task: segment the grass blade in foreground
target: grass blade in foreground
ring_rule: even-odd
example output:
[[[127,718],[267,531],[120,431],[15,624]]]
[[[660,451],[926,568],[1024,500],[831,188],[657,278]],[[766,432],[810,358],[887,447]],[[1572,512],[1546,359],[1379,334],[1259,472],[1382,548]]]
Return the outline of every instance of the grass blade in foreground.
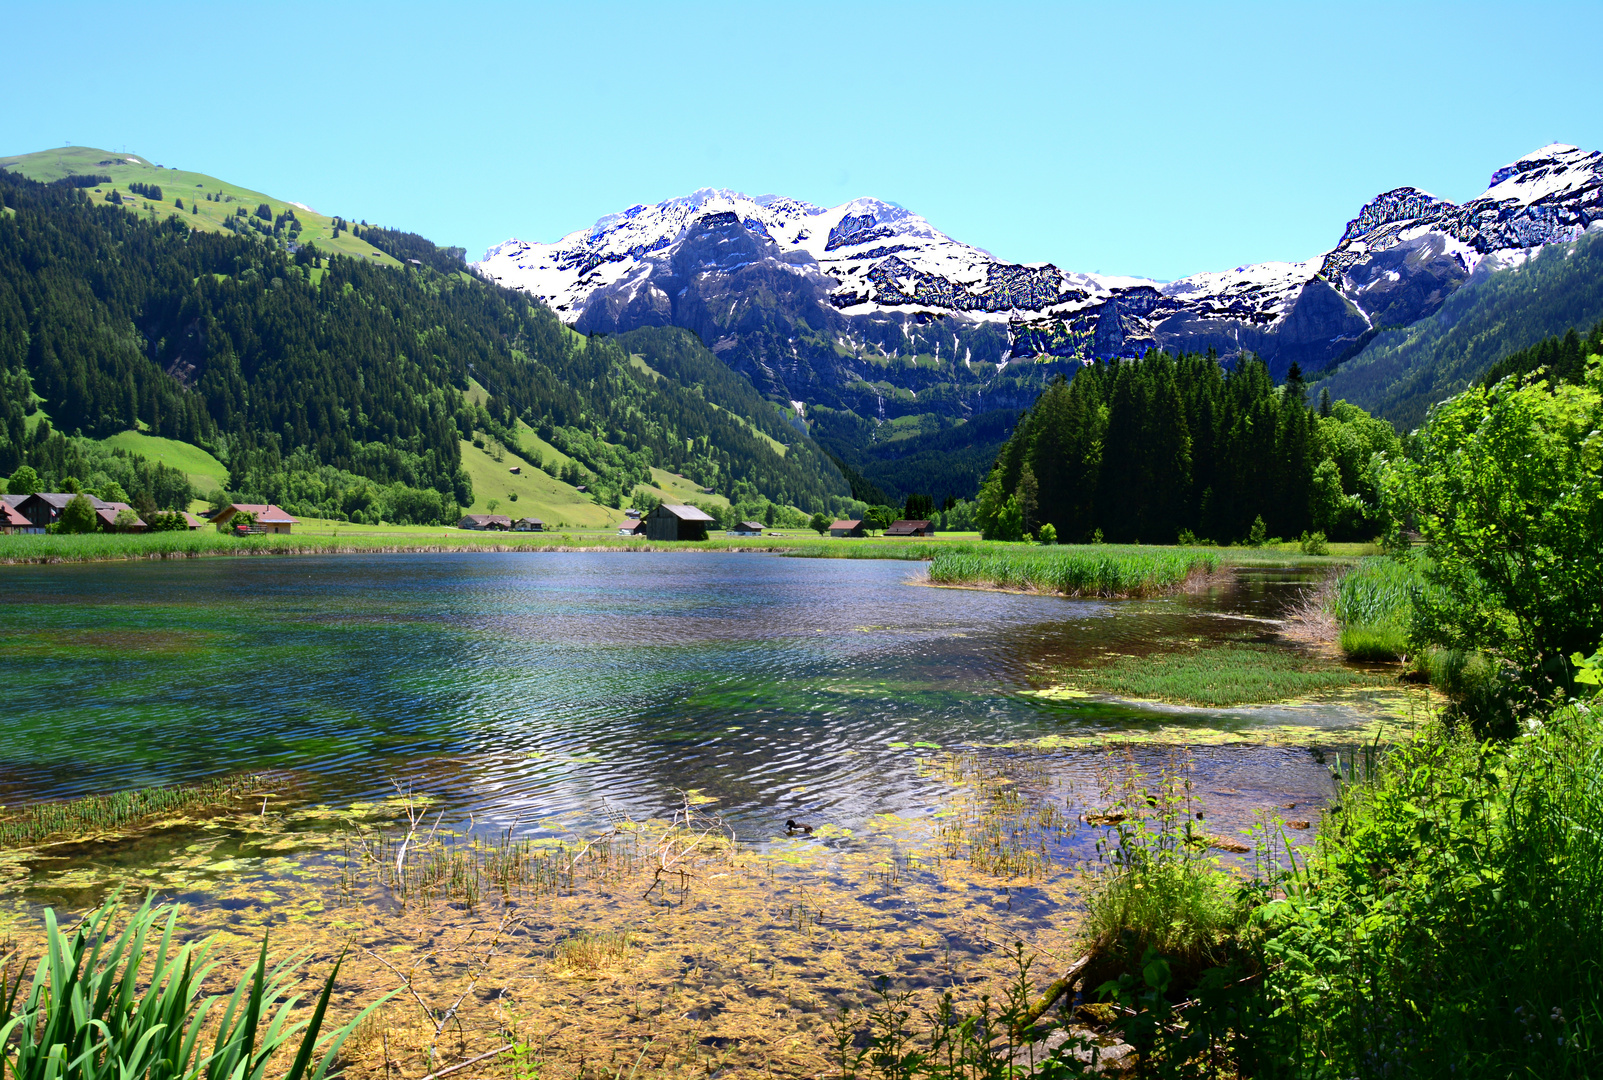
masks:
[[[46,910],[46,947],[27,995],[18,1003],[16,987],[6,987],[7,1007],[0,1045],[14,1044],[10,1070],[15,1080],[127,1080],[192,1080],[200,1076],[263,1080],[270,1060],[283,1049],[295,1052],[289,1080],[323,1080],[343,1039],[384,997],[335,1032],[320,1034],[339,965],[331,973],[308,1019],[292,1020],[300,998],[289,991],[303,960],[294,956],[267,970],[266,944],[251,973],[233,994],[210,1056],[197,1054],[199,1029],[217,997],[202,997],[201,988],[209,970],[210,937],[170,951],[177,909],[143,904],[113,938],[119,904],[115,896],[69,933],[60,929],[53,911]],[[165,919],[158,947],[147,948],[151,930]],[[326,1051],[315,1068],[307,1068],[319,1049]]]

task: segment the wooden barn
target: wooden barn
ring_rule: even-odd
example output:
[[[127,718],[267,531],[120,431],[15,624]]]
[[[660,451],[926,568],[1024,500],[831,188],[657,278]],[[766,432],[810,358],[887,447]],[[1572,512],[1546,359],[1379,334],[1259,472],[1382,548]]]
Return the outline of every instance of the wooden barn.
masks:
[[[469,514],[464,516],[458,521],[458,529],[485,531],[507,531],[511,529],[513,523],[511,518],[505,515],[489,514]]]
[[[727,531],[727,535],[734,536],[761,536],[765,527],[763,523],[751,521],[742,521]]]
[[[702,541],[707,539],[708,527],[715,524],[714,518],[694,506],[661,504],[653,510],[645,519],[647,537],[653,541]]]
[[[835,537],[863,537],[867,535],[862,520],[852,519],[835,520],[829,527],[830,536]]]
[[[914,519],[902,519],[894,522],[886,528],[883,534],[886,537],[929,537],[934,536],[936,531],[931,521]]]

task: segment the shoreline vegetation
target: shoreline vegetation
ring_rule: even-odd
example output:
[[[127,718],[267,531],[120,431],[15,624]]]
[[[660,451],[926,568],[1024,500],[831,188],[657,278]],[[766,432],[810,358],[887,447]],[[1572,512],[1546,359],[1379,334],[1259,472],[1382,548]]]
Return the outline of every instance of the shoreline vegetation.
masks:
[[[694,542],[655,542],[584,530],[489,534],[428,527],[369,528],[284,535],[230,536],[206,530],[138,534],[0,535],[0,566],[245,556],[481,552],[745,552],[819,558],[888,559],[931,563],[931,585],[1123,598],[1154,596],[1193,585],[1222,570],[1241,564],[1283,564],[1330,565],[1374,552],[1372,544],[1333,545],[1332,556],[1305,556],[1295,543],[1237,548],[1196,548],[1130,545],[1043,545],[986,541],[969,535],[920,540],[872,538],[844,539],[788,534],[746,538],[716,537]]]
[[[32,846],[51,841],[80,841],[143,826],[157,819],[233,805],[246,796],[266,792],[267,779],[256,773],[216,778],[189,785],[139,788],[33,804],[0,814],[0,851]]]

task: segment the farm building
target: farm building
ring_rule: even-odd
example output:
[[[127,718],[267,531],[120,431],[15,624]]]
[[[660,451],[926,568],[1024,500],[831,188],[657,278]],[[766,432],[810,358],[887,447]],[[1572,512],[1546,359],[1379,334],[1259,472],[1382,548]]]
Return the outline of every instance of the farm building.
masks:
[[[248,526],[248,532],[255,534],[290,534],[293,525],[300,524],[298,520],[274,504],[253,504],[231,503],[212,516],[210,521],[221,529],[227,527],[234,517],[241,514],[251,514],[255,521]]]
[[[654,541],[701,541],[707,539],[707,528],[715,522],[711,516],[694,506],[661,504],[644,519],[648,538]]]
[[[484,531],[507,531],[511,529],[513,524],[512,519],[506,515],[488,514],[469,514],[463,516],[459,521],[457,527],[461,529]]]
[[[544,532],[543,520],[535,518],[521,518],[512,524],[512,531],[527,532]]]
[[[832,537],[864,537],[866,533],[862,520],[854,520],[844,519],[835,521],[830,525],[829,532]]]
[[[897,520],[885,529],[883,535],[887,537],[925,537],[934,536],[936,531],[931,521],[914,519],[912,520]]]
[[[132,521],[126,523],[126,530],[132,532],[145,532],[148,525],[134,512],[129,504],[122,502],[108,502],[95,510],[101,531],[113,532],[118,531],[117,520],[120,513],[127,510],[132,516]]]
[[[28,533],[42,531],[25,516],[8,502],[0,502],[0,534],[9,535],[15,533]]]
[[[727,531],[727,535],[734,536],[761,536],[765,527],[762,523],[750,521],[743,521]]]
[[[38,529],[43,529],[57,522],[61,512],[76,495],[72,493],[36,493],[31,495],[23,496],[20,501],[14,504],[14,508],[24,516]],[[95,497],[86,494],[85,497],[96,512],[103,510],[109,505]]]
[[[647,535],[646,522],[639,518],[625,521],[619,528],[618,533],[622,536],[644,537]]]

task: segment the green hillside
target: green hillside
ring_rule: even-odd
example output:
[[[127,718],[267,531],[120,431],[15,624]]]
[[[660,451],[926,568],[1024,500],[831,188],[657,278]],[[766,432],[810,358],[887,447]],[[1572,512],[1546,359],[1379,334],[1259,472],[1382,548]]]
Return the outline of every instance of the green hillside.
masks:
[[[286,228],[305,241],[315,225],[306,215],[246,229],[219,227],[201,212],[129,212],[130,203],[157,199],[151,184],[172,180],[144,159],[113,164],[98,151],[31,155],[0,173],[0,476],[26,462],[50,483],[90,473],[129,481],[172,502],[174,474],[201,495],[226,483],[233,498],[274,502],[305,518],[426,524],[454,521],[464,508],[500,507],[571,524],[608,525],[642,486],[665,498],[716,493],[755,515],[776,506],[835,512],[849,501],[850,486],[810,437],[686,331],[658,328],[616,338],[579,336],[527,297],[456,271],[457,255],[412,234],[373,229],[376,241],[408,257],[406,263],[291,244]],[[59,179],[83,169],[124,170],[117,184],[139,184],[139,198],[108,206],[109,185],[47,183],[21,174]],[[130,472],[92,447],[130,453],[171,467],[159,477]],[[237,205],[260,194],[214,188],[204,207]],[[516,474],[508,454],[525,460]]]
[[[1522,266],[1481,274],[1449,297],[1436,313],[1412,325],[1379,333],[1358,355],[1326,373],[1309,389],[1314,396],[1326,388],[1333,399],[1345,399],[1391,421],[1405,433],[1421,425],[1430,407],[1468,387],[1505,356],[1572,329],[1585,331],[1603,319],[1603,235],[1593,234],[1569,244],[1549,245]]]
[[[116,153],[88,147],[67,147],[0,159],[0,168],[47,184],[70,176],[108,176],[110,181],[84,189],[93,201],[107,204],[114,189],[120,193],[125,211],[163,218],[178,215],[193,230],[227,232],[225,224],[243,209],[248,217],[265,203],[275,217],[291,209],[300,224],[299,243],[313,243],[319,250],[373,260],[374,264],[398,266],[400,262],[345,230],[334,236],[334,219],[301,204],[234,184],[203,173],[159,166],[138,155]],[[130,183],[159,186],[163,197],[159,202],[130,192]],[[182,200],[182,212],[174,205]]]
[[[110,448],[121,449],[178,470],[186,474],[198,496],[203,497],[215,489],[225,489],[228,476],[228,467],[204,449],[187,443],[134,431],[125,431],[101,440],[102,444]]]

